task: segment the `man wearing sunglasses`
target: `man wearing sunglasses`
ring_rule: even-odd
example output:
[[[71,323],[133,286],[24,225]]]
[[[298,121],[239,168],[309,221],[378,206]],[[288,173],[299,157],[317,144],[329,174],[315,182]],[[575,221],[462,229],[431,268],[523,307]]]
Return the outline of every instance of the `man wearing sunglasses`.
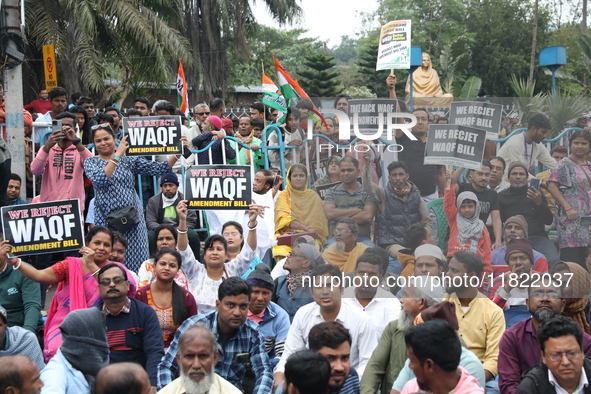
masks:
[[[590,393],[589,379],[591,375],[591,358],[584,355],[583,348],[583,332],[579,325],[571,319],[560,315],[542,324],[537,332],[542,362],[527,372],[515,392],[516,394],[543,393]]]
[[[107,334],[110,353],[110,363],[129,362],[140,364],[147,372],[150,378],[151,386],[155,387],[157,383],[157,366],[164,354],[164,346],[162,333],[157,315],[151,307],[137,300],[128,297],[129,285],[126,272],[117,264],[111,263],[103,266],[98,273],[99,290],[102,301],[98,306],[106,317]]]
[[[203,126],[207,117],[211,115],[210,107],[205,103],[201,103],[196,105],[193,115],[193,119],[195,124],[192,128],[197,128],[199,131],[195,134],[197,135],[201,134]]]

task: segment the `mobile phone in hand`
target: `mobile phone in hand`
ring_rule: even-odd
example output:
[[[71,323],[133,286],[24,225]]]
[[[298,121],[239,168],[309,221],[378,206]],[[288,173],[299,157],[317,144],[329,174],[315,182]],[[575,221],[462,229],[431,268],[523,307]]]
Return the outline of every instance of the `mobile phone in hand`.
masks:
[[[536,178],[532,178],[530,181],[530,187],[535,189],[539,189],[540,185],[540,179]]]
[[[184,145],[182,147],[182,156],[186,159],[188,159],[193,153],[189,148]]]
[[[55,133],[56,131],[62,135],[63,136],[65,136],[65,133],[63,133],[62,128],[62,120],[52,120],[52,132]],[[59,139],[61,140],[65,139],[63,137]]]

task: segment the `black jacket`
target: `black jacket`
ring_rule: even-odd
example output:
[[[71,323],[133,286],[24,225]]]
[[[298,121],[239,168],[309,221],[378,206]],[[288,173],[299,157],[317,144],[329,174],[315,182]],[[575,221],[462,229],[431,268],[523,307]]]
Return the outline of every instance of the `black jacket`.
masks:
[[[554,387],[549,381],[548,376],[548,368],[540,360],[540,364],[523,373],[523,378],[516,391],[515,394],[556,394]],[[587,378],[591,382],[591,358],[586,355],[583,367],[585,371]],[[591,383],[584,390],[584,394],[591,394]]]
[[[149,231],[155,231],[164,221],[164,210],[162,207],[162,192],[149,199],[145,211],[146,226]],[[189,209],[187,215],[187,229],[192,230],[196,228],[198,219],[197,214],[198,210]],[[173,205],[176,207],[180,201],[184,199],[184,195],[179,192],[178,196]],[[178,216],[175,220],[175,226],[178,226]]]

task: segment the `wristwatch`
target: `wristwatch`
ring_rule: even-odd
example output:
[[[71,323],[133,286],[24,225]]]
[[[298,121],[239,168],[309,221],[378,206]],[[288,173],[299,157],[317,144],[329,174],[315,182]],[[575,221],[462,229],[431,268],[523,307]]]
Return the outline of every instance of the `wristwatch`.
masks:
[[[74,146],[78,145],[81,141],[81,139],[75,139],[77,140],[73,140],[72,143]]]

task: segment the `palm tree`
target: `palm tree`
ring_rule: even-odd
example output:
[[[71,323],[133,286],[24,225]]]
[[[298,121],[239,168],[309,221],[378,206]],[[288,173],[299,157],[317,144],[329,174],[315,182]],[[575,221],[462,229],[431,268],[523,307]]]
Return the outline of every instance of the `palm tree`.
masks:
[[[158,87],[175,81],[171,64],[175,64],[178,58],[186,58],[185,66],[191,66],[190,47],[189,42],[171,25],[180,25],[183,21],[181,0],[26,0],[26,33],[28,40],[38,47],[54,42],[61,71],[61,84],[66,86],[72,91],[82,91],[86,93],[103,93],[103,98],[98,106],[103,106],[112,95],[119,94],[118,102],[122,102],[132,89],[133,83],[138,81],[155,83]],[[105,90],[104,79],[108,76],[107,69],[109,65],[121,69],[123,77],[119,85]]]
[[[183,0],[184,25],[177,26],[184,36],[190,41],[194,63],[194,67],[186,68],[185,73],[188,85],[194,87],[202,85],[202,89],[198,98],[207,100],[216,96],[225,97],[230,78],[229,71],[234,67],[240,67],[240,63],[248,61],[249,48],[246,40],[247,36],[252,36],[257,30],[256,21],[248,0]],[[300,17],[302,10],[295,0],[263,0],[272,17],[281,24],[293,21]],[[231,59],[230,53],[234,55]]]

